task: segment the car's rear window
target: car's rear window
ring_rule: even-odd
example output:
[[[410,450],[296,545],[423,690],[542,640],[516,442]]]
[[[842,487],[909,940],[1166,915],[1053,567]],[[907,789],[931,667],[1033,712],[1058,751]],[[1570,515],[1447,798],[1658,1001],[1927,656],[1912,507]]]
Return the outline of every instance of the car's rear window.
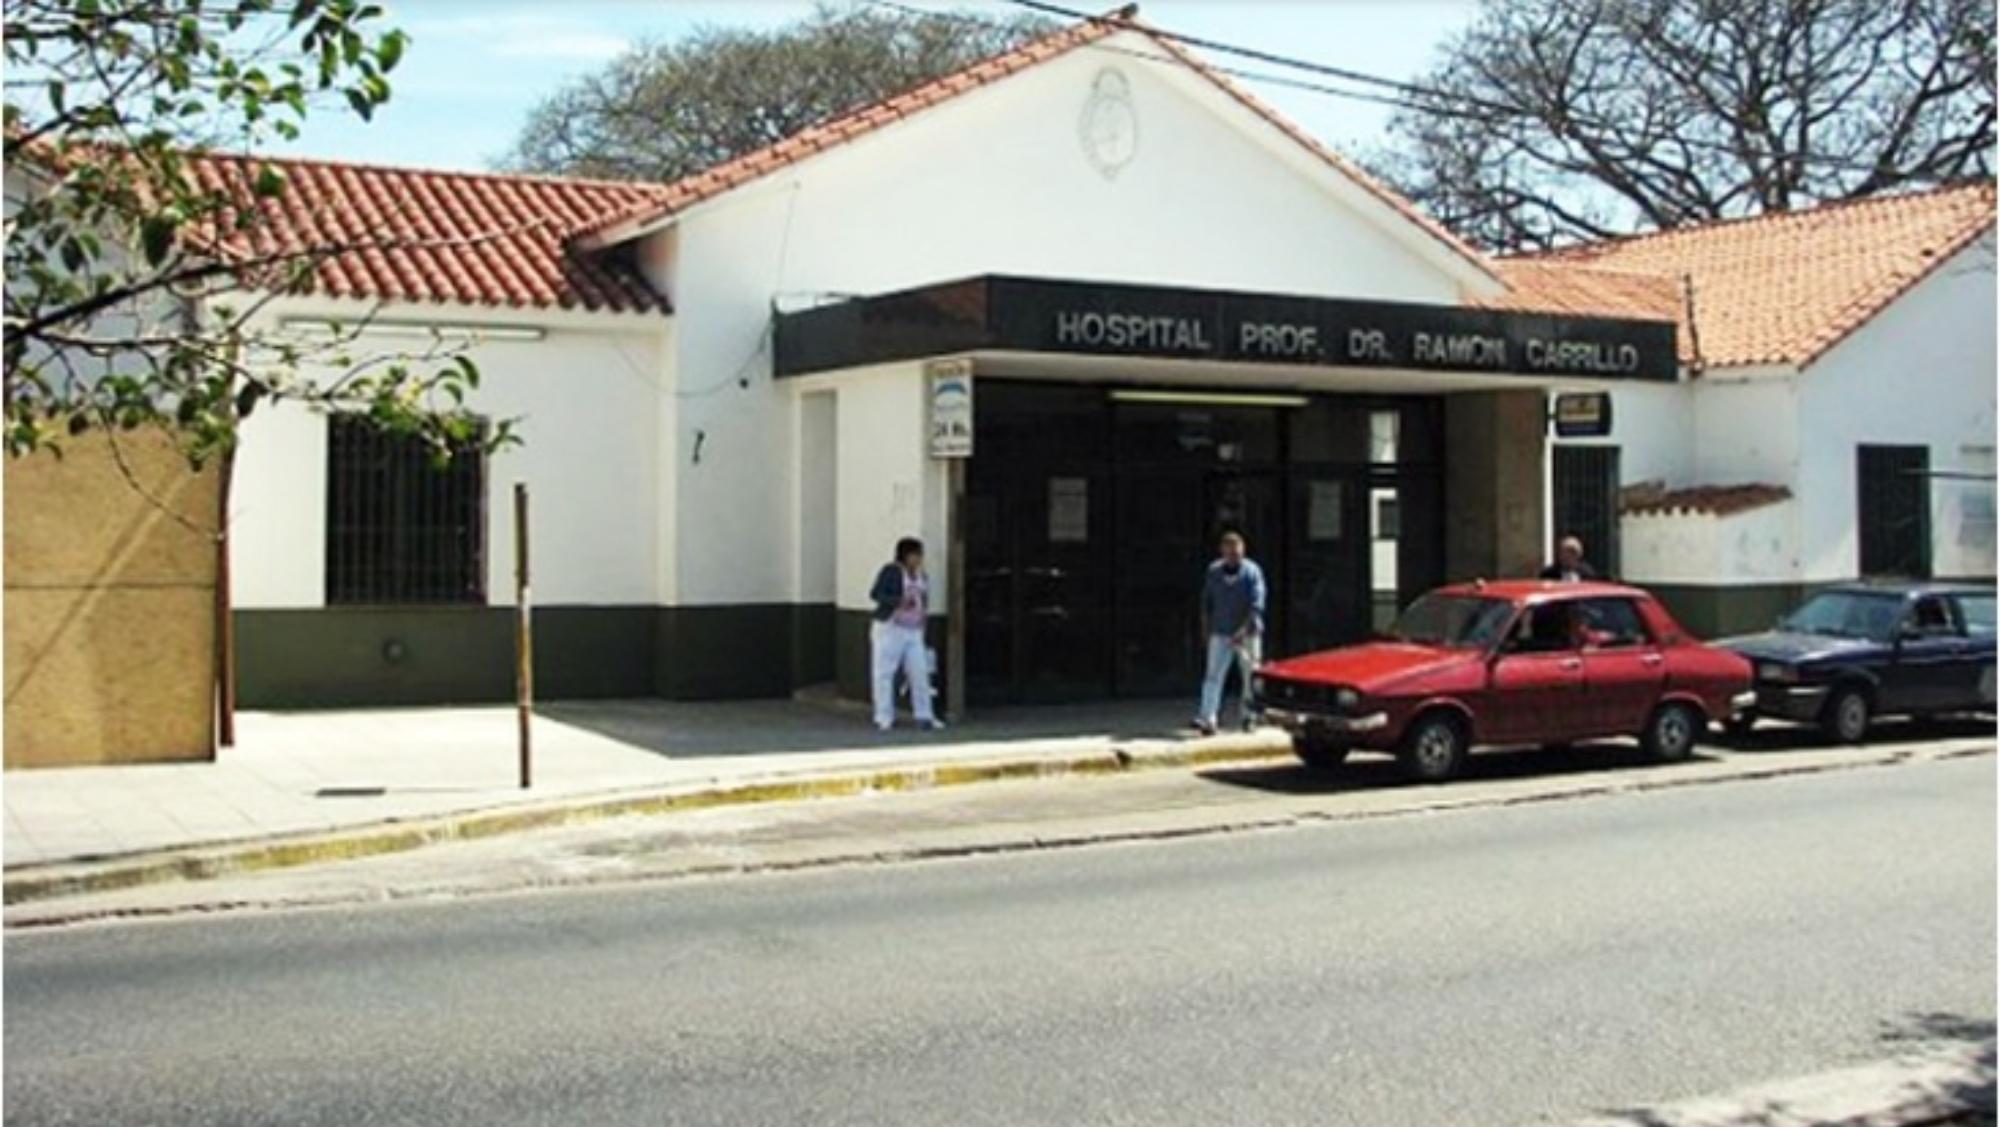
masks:
[[[1650,640],[1639,611],[1631,599],[1606,597],[1579,600],[1577,606],[1583,643],[1594,648],[1612,648],[1642,645]]]
[[[1994,594],[1961,594],[1957,598],[1966,632],[1972,635],[1991,636],[1995,635],[1996,600]]]

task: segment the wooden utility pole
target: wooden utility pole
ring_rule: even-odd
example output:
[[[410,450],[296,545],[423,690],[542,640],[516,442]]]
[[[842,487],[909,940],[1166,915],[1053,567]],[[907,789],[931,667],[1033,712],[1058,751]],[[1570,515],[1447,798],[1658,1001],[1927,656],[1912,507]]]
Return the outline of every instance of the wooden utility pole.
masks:
[[[946,679],[947,719],[954,724],[960,723],[965,713],[965,643],[967,604],[966,585],[966,458],[954,458],[947,461],[949,482],[947,523],[948,553],[947,579],[949,590],[946,647]]]
[[[517,482],[514,487],[514,513],[516,580],[516,670],[518,729],[519,785],[524,790],[531,786],[531,731],[533,688],[529,570],[528,491],[525,483]]]
[[[220,460],[217,549],[217,576],[215,589],[217,708],[217,736],[220,747],[230,748],[235,746],[236,678],[236,649],[233,625],[233,603],[228,514],[233,472],[234,450],[224,453]]]

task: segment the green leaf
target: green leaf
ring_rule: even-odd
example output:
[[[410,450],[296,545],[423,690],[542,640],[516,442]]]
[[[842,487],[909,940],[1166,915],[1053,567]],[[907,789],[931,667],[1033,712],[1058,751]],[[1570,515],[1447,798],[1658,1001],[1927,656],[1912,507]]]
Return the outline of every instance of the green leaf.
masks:
[[[371,120],[376,105],[361,90],[349,88],[345,94],[350,105],[359,116],[365,121]]]
[[[392,70],[402,58],[407,41],[407,36],[399,30],[386,33],[377,49],[377,60],[382,71],[386,72]]]
[[[272,199],[282,194],[286,186],[286,178],[281,170],[271,165],[264,165],[259,170],[253,190],[257,197],[263,199]]]
[[[178,224],[173,216],[165,213],[155,213],[142,218],[140,228],[142,248],[149,265],[157,267],[164,261],[172,247]]]

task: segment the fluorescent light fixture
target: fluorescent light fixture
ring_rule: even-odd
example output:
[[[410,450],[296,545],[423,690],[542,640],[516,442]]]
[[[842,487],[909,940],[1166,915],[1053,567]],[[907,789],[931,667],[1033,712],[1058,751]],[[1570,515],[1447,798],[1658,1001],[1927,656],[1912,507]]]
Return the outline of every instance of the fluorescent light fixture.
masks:
[[[1147,390],[1113,390],[1110,394],[1113,401],[1143,403],[1221,406],[1281,407],[1305,407],[1309,402],[1308,397],[1293,395],[1186,392]]]
[[[442,337],[468,337],[498,341],[539,341],[547,335],[544,329],[530,326],[390,321],[351,322],[333,318],[287,317],[280,320],[280,328],[324,332],[352,332],[361,336],[370,336],[431,339]]]

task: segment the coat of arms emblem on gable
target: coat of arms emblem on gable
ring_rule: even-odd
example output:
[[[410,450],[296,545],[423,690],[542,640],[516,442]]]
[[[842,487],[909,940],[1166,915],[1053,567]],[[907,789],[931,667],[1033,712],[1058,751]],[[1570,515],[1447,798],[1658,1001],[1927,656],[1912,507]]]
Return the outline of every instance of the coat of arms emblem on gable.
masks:
[[[1138,140],[1138,119],[1131,97],[1129,82],[1119,70],[1106,67],[1096,74],[1079,122],[1079,134],[1084,154],[1095,169],[1108,179],[1114,178],[1135,157]]]

